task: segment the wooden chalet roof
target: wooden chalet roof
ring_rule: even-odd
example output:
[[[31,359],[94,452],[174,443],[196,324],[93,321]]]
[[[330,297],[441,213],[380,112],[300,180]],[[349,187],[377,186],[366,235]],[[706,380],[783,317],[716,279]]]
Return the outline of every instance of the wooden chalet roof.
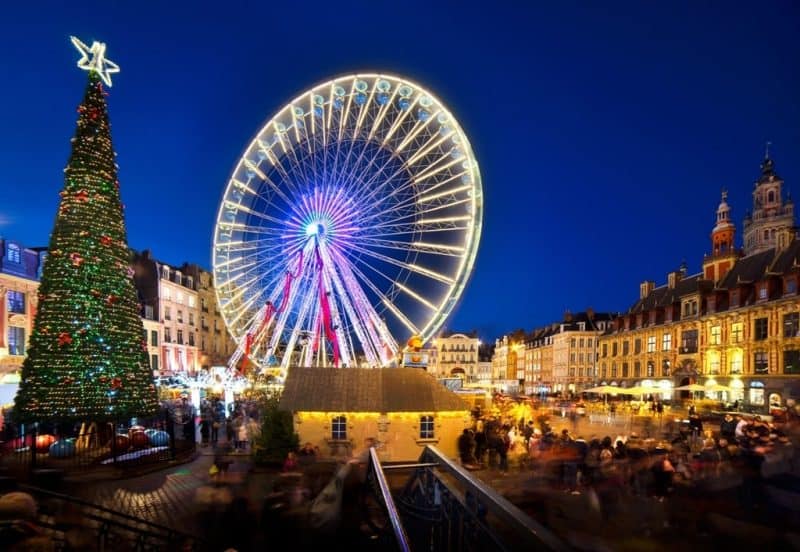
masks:
[[[355,368],[338,369],[332,368],[306,368],[296,367],[289,370],[280,402],[280,408],[291,411],[320,412],[427,412],[468,410],[467,404],[457,395],[440,384],[433,376],[418,368],[359,369]]]

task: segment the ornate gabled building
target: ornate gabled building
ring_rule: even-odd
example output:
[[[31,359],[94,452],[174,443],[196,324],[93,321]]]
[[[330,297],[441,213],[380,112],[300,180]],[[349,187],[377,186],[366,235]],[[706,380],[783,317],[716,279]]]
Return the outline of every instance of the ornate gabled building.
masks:
[[[762,175],[754,193],[754,216],[745,220],[745,248],[741,252],[735,249],[735,231],[725,193],[717,210],[717,220],[711,234],[711,254],[704,256],[702,273],[687,276],[685,268],[668,274],[666,284],[656,288],[652,281],[641,283],[639,300],[599,339],[600,357],[599,382],[626,386],[653,385],[662,388],[665,398],[670,397],[672,388],[690,383],[719,384],[732,388],[730,392],[708,392],[707,396],[732,402],[736,400],[757,408],[784,403],[787,397],[800,398],[800,305],[797,289],[800,276],[800,241],[796,239],[792,204],[780,200],[781,181],[774,172],[772,159],[767,158],[762,165]]]

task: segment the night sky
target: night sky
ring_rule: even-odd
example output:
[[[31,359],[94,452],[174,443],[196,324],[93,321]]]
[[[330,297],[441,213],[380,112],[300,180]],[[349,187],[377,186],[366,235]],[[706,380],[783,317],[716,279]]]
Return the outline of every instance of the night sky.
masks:
[[[795,2],[661,2],[602,3],[530,2],[356,2],[339,2],[37,2],[35,8],[21,8],[22,1],[4,6],[0,28],[0,100],[4,106],[0,139],[0,234],[31,246],[47,244],[87,75],[75,66],[78,56],[67,37],[106,41],[109,58],[121,66],[108,100],[131,247],[152,249],[157,258],[176,265],[188,260],[209,267],[212,229],[223,188],[241,152],[266,119],[298,93],[332,76],[364,70],[405,75],[429,89],[448,105],[468,135],[481,167],[485,198],[484,230],[474,274],[448,327],[461,330],[478,329],[485,340],[518,327],[529,329],[559,319],[566,309],[625,310],[638,296],[638,282],[652,278],[659,284],[685,258],[692,273],[699,271],[722,188],[728,188],[741,243],[741,219],[752,203],[750,194],[768,140],[777,170],[797,197],[800,191],[800,6]]]

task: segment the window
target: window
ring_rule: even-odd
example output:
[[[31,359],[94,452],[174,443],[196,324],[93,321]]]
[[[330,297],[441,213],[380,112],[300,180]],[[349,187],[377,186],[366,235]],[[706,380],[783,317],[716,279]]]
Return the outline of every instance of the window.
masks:
[[[188,345],[190,346],[194,346],[195,344],[194,336],[194,332],[189,332],[188,338],[189,337]]]
[[[14,244],[8,244],[7,249],[7,257],[8,261],[13,263],[17,263],[17,264],[21,262],[20,249],[18,245]]]
[[[177,320],[179,323],[183,323],[183,311],[181,310],[177,310]]]
[[[191,313],[190,311],[188,321],[189,319],[189,325],[193,326],[194,324],[194,317],[192,311]]]
[[[434,439],[434,417],[431,415],[425,415],[420,417],[420,439]]]
[[[171,300],[171,289],[168,287],[164,287],[163,290],[163,298],[166,300]]]
[[[176,294],[176,302],[179,304],[183,304],[183,293],[179,291]]]
[[[189,297],[188,295],[188,306],[192,308],[196,307],[195,306],[195,297],[190,295]]]
[[[331,428],[331,434],[333,440],[347,440],[347,429],[346,427],[347,421],[345,416],[337,416],[332,419]]]
[[[637,378],[641,377],[641,364],[638,360],[634,364],[634,372],[633,377]]]
[[[697,346],[698,330],[688,330],[682,332],[681,337],[681,348],[680,353],[697,353]]]
[[[586,343],[587,345],[587,347],[592,347],[593,343],[593,339],[592,338],[588,338]]]
[[[800,374],[800,350],[785,350],[784,353],[784,374]]]
[[[634,340],[634,354],[638,354],[641,353],[641,339],[638,338]]]
[[[607,367],[605,363],[602,363],[601,366],[601,378],[605,379],[607,376]]]
[[[669,377],[670,375],[671,368],[670,363],[670,361],[666,359],[665,358],[662,362],[662,376],[665,377]]]
[[[9,290],[7,293],[7,305],[9,313],[25,314],[25,294],[19,291]]]
[[[201,298],[201,310],[204,312],[208,312],[208,310],[207,303],[205,298]]]
[[[791,278],[786,281],[786,289],[785,293],[788,294],[796,294],[797,292],[797,282],[795,278]]]
[[[573,351],[571,354],[570,352],[570,363],[572,363],[574,364],[576,359],[576,355]]]
[[[671,349],[671,333],[668,333],[668,332],[663,334],[662,339],[662,350],[665,351],[670,351]]]
[[[612,362],[611,369],[611,378],[616,378],[617,376],[617,367],[615,362]]]
[[[608,346],[605,342],[602,346],[602,357],[604,357],[604,358],[608,356]]]
[[[158,346],[158,334],[157,330],[151,330],[151,346]]]
[[[784,327],[784,337],[795,337],[800,336],[800,313],[791,313],[784,315],[783,321]]]
[[[164,309],[164,319],[167,320],[171,320],[171,308],[168,306],[167,305]]]
[[[718,375],[720,372],[720,358],[718,353],[716,354],[710,354],[708,358],[708,373],[712,375]]]
[[[622,355],[624,356],[629,354],[629,341],[625,340],[622,344]]]
[[[612,345],[612,356],[617,356],[618,352],[618,343],[616,342],[615,341]]]
[[[653,361],[647,361],[647,372],[646,376],[649,377],[655,377],[655,365]]]
[[[159,370],[158,362],[159,358],[158,355],[154,354],[152,355],[151,356],[151,368],[154,372]]]
[[[711,326],[710,338],[709,343],[712,345],[719,345],[721,342],[721,326]]]
[[[656,351],[656,336],[649,336],[647,339],[647,351],[648,353],[652,353]]]
[[[743,323],[733,323],[731,326],[731,343],[738,343],[742,341],[743,337]]]
[[[201,350],[205,351],[206,349],[206,341],[205,336],[201,336]]]
[[[730,374],[742,374],[743,370],[743,357],[741,352],[735,352],[731,358],[730,369]]]
[[[170,343],[171,341],[171,333],[170,328],[165,328],[164,331],[164,342]]]
[[[768,352],[754,352],[754,372],[757,374],[767,374],[769,370],[768,369]]]
[[[578,362],[579,364],[583,364],[584,362],[584,355],[583,353],[579,353],[578,358]],[[588,355],[587,358],[588,360]]]
[[[21,356],[25,354],[25,328],[21,327],[10,326],[8,332],[8,354]]]
[[[759,286],[758,297],[761,300],[767,299],[768,296],[766,283]]]
[[[153,310],[154,310],[152,305],[145,305],[144,308],[144,315],[146,319],[150,320],[154,320],[153,315]]]
[[[759,405],[763,406],[765,401],[764,400],[764,393],[763,384],[759,384],[762,386],[760,387],[755,387],[756,383],[760,383],[761,382],[755,382],[751,384],[750,395],[750,400],[749,402],[753,405]]]
[[[177,332],[177,340],[178,344],[182,345],[183,343],[183,331],[180,329],[178,329]]]
[[[570,341],[570,347],[573,347],[573,349],[576,345],[576,340],[575,338],[571,338]]]
[[[193,277],[191,276],[187,276],[186,281],[186,286],[190,288],[193,288]]]
[[[628,363],[624,362],[622,364],[622,376],[623,378],[627,378],[629,374],[628,365]]]
[[[767,339],[768,335],[768,318],[760,318],[755,320],[754,327],[754,340],[763,340]]]
[[[579,341],[579,347],[582,348],[584,347],[584,338],[580,338]]]

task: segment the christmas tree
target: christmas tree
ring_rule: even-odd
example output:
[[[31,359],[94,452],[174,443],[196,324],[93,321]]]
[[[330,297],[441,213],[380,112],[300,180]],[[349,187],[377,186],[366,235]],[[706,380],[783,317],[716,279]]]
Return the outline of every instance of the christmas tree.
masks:
[[[77,127],[65,176],[65,181],[39,289],[37,312],[15,404],[15,418],[20,421],[71,420],[93,421],[116,420],[153,414],[157,408],[157,396],[147,353],[128,247],[104,90],[101,79],[110,84],[107,74],[117,67],[103,58],[105,46],[95,41],[91,49],[74,39],[84,56],[78,66],[89,70],[88,83],[83,101],[78,109]],[[94,56],[87,65],[88,53]]]

